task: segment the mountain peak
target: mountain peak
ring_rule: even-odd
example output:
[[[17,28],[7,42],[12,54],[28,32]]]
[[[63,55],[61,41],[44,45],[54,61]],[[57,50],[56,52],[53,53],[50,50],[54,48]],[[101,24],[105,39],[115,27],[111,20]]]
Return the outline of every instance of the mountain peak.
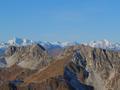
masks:
[[[115,43],[108,41],[110,40],[104,39],[103,40],[93,41],[92,41],[88,43],[84,43],[84,45],[86,45],[92,47],[105,49],[118,51],[119,49],[120,51],[120,44],[119,43]]]
[[[16,37],[10,40],[8,40],[8,44],[13,45],[25,45],[32,44],[34,42],[32,40],[24,39],[26,38],[23,39]]]

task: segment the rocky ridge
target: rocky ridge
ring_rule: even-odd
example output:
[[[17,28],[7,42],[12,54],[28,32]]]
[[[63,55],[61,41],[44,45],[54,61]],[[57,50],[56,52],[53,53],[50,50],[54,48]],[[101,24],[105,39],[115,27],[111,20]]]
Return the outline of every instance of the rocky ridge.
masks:
[[[28,68],[33,71],[26,73],[29,76],[22,77],[22,84],[21,82],[16,85],[17,84],[13,82],[18,82],[20,81],[17,79],[21,78],[21,75],[25,75],[20,73],[21,69],[27,69],[21,66],[20,66],[18,61],[16,62],[17,66],[21,68],[19,72],[15,76],[8,80],[13,80],[12,85],[16,84],[14,88],[17,88],[17,90],[27,90],[31,89],[42,90],[71,90],[71,84],[69,84],[66,82],[65,75],[65,71],[66,71],[65,67],[68,66],[72,69],[68,69],[75,74],[75,78],[77,74],[77,78],[72,79],[73,81],[74,79],[77,85],[78,88],[80,84],[84,86],[82,87],[89,86],[95,89],[96,90],[118,90],[120,89],[119,85],[120,81],[120,53],[119,51],[115,51],[97,48],[93,48],[88,46],[82,45],[78,45],[76,46],[72,46],[65,48],[65,49],[61,56],[59,56],[48,65],[48,64],[44,66],[44,65],[40,68],[36,66],[35,67],[36,68],[37,68],[36,72],[33,68],[31,69],[32,68]],[[44,51],[41,47],[39,51],[39,48],[35,49],[36,45],[31,47],[30,47],[28,46],[25,50],[25,47],[24,47],[17,49],[15,47],[9,48],[11,49],[7,51],[11,51],[11,53],[7,52],[6,55],[6,57],[10,57],[16,55],[14,56],[20,57],[21,61],[25,61],[27,60],[26,58],[30,59],[31,62],[31,60],[35,60],[39,61],[39,57],[41,57],[41,49],[42,49],[42,54]],[[80,55],[78,62],[75,61],[73,64],[73,61],[77,59],[75,55],[74,55],[77,50]],[[84,70],[90,73],[87,76],[87,78],[84,78]],[[85,69],[80,69],[79,66],[79,64],[81,68],[82,63],[84,66],[85,64]],[[4,89],[4,85],[8,86],[8,88],[10,88],[8,83],[4,84],[2,86]],[[7,68],[12,68],[11,66]],[[45,56],[46,56],[46,54],[42,55]],[[38,64],[36,65],[41,66],[40,64],[38,65]],[[5,89],[5,90],[9,90],[10,89]],[[18,80],[18,81],[14,81],[14,80]],[[68,80],[68,82],[72,82],[70,81]],[[88,90],[86,89],[84,88],[84,90]],[[43,69],[41,68],[46,67]],[[39,45],[36,46],[39,47]],[[18,59],[17,57],[16,61]],[[34,63],[35,64],[34,62],[33,67],[34,67]],[[26,72],[25,70],[24,74]],[[50,59],[45,59],[48,60]],[[82,58],[82,62],[81,60]]]

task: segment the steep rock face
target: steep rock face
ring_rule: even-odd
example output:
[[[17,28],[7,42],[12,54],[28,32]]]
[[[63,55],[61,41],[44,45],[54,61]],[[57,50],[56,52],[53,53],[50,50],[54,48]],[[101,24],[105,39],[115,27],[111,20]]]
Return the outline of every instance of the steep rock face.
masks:
[[[0,90],[6,90],[7,87],[11,90],[9,85],[9,81],[13,81],[14,83],[14,80],[22,80],[22,81],[26,78],[45,67],[49,64],[51,59],[48,55],[45,49],[45,48],[38,44],[32,44],[34,45],[24,46],[16,47],[18,46],[12,46],[8,47],[5,53],[5,56],[1,57],[0,60],[3,64],[4,61],[5,64],[3,68],[0,68],[0,88],[1,86]]]
[[[16,52],[17,52],[17,47],[15,46],[10,46],[5,53],[7,57],[8,55],[8,57],[11,56]]]
[[[86,69],[86,62],[77,50],[72,57],[68,61],[67,59],[63,61],[65,62],[60,63],[62,62],[60,60],[53,63],[55,63],[54,67],[53,65],[50,66],[46,69],[41,72],[35,74],[31,77],[26,80],[20,85],[16,86],[16,82],[15,85],[15,86],[13,85],[15,84],[11,85],[15,87],[12,87],[13,88],[18,88],[18,89],[22,88],[42,90],[93,90],[93,87],[85,84],[84,82],[86,78],[88,78],[89,75]],[[57,65],[58,67],[55,70],[55,68]],[[59,66],[62,64],[63,66]],[[54,72],[49,72],[52,71]],[[17,81],[12,81],[15,82]],[[62,70],[63,68],[63,72]]]
[[[94,87],[89,85],[85,85],[87,84],[85,82],[89,75],[89,73],[86,69],[86,64],[87,66],[86,60],[81,56],[80,51],[78,51],[76,50],[73,55],[73,57],[71,61],[67,63],[64,69],[64,78],[67,82],[67,83],[71,90],[94,90]]]
[[[37,44],[33,44],[33,45],[18,47],[15,46],[11,46],[7,49],[6,54],[6,60],[8,65],[7,66],[7,67],[11,67],[12,65],[16,64],[21,67],[24,68],[34,69],[38,68],[38,66],[42,67],[48,64],[50,62],[46,59],[48,59],[48,56],[46,50],[41,45]]]
[[[38,88],[45,88],[42,90],[49,90],[47,87],[52,88],[51,83],[54,87],[54,89],[53,88],[50,90],[61,90],[62,89],[58,89],[60,81],[57,79],[56,78],[57,76],[62,75],[63,81],[63,90],[67,87],[67,90],[83,89],[84,87],[84,90],[92,90],[94,86],[94,89],[97,90],[119,90],[120,88],[119,84],[120,82],[120,52],[115,52],[102,49],[98,49],[89,47],[87,46],[81,45],[79,46],[75,46],[67,48],[61,57],[58,58],[61,58],[62,56],[62,59],[56,61],[46,68],[46,69],[31,76],[26,79],[25,78],[25,83],[24,85],[27,83],[27,86],[25,86],[23,86],[28,88],[28,85],[30,85],[30,83],[33,83],[31,87],[32,88],[36,88],[39,90],[41,90]],[[77,58],[74,54],[77,50],[80,54],[79,58],[84,59],[81,61],[77,60],[76,62]],[[68,71],[73,72],[75,73],[72,73],[67,74],[67,78],[70,76],[72,76],[70,80],[65,78],[66,74],[64,72]],[[51,81],[51,77],[53,77],[53,79],[57,80],[56,82],[52,82],[48,83],[47,81]],[[77,64],[78,65],[86,66],[87,67],[82,67],[82,70],[78,68]],[[86,71],[89,72],[89,76],[86,74],[85,73]],[[85,76],[89,77],[85,79]],[[68,69],[65,68],[67,65]],[[78,74],[76,73],[77,71],[78,73]],[[90,89],[87,88],[89,87]],[[73,76],[71,75],[73,74]],[[83,69],[84,68],[86,69]],[[67,80],[67,83],[66,81]],[[86,88],[88,89],[85,89]]]
[[[120,85],[120,52],[111,51],[102,49],[98,49],[89,47],[88,46],[80,45],[81,46],[77,46],[67,47],[62,55],[58,57],[57,58],[56,60],[52,62],[45,68],[41,70],[41,69],[35,72],[36,73],[31,73],[27,76],[29,77],[21,77],[23,74],[16,75],[20,78],[22,78],[23,83],[20,84],[16,86],[17,90],[28,90],[33,89],[40,90],[81,90],[80,88],[84,89],[85,90],[89,90],[93,89],[94,88],[96,90],[119,90],[120,88],[119,83]],[[18,56],[24,60],[25,62],[26,60],[26,56],[27,58],[31,57],[33,59],[31,60],[39,59],[35,58],[37,56],[37,52],[39,52],[39,49],[36,53],[36,51],[33,46],[32,52],[33,51],[35,50],[34,54],[31,55],[29,49],[27,50],[29,51],[26,55],[26,50],[19,54]],[[12,50],[16,52],[11,56],[13,56],[17,54],[16,51],[19,52],[16,50]],[[66,75],[72,78],[66,78]],[[78,54],[74,54],[77,50]],[[14,81],[16,78],[12,79],[10,79]],[[66,74],[67,71],[70,74]],[[88,87],[91,88],[91,89],[88,89]]]
[[[89,72],[90,75],[86,83],[90,84],[95,87],[95,90],[119,90],[120,88],[119,84],[120,82],[120,52],[111,51],[103,49],[92,48],[87,46],[81,45],[82,46],[72,47],[71,47],[65,50],[65,53],[62,55],[65,56],[69,53],[71,53],[71,55],[74,51],[79,49],[80,52],[83,58],[84,57],[86,59],[87,63],[87,68]]]

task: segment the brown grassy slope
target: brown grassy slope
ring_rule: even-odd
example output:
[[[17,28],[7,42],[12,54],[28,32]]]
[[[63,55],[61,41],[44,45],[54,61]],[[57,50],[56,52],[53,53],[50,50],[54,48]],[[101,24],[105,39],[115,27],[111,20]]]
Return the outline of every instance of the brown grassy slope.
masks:
[[[71,56],[68,56],[64,58],[56,61],[52,63],[44,70],[40,72],[38,72],[25,79],[25,83],[38,82],[42,82],[42,81],[50,78],[53,77],[60,75],[63,75],[64,69],[65,64],[71,59]]]
[[[0,70],[0,81],[4,81],[4,82],[13,80],[17,79],[21,79],[22,80],[27,77],[36,72],[35,70],[33,71],[28,69],[24,69],[16,65],[13,65],[13,66],[9,68],[3,69]],[[1,82],[0,84],[2,84]]]
[[[9,80],[14,80],[18,74],[19,75],[23,70],[23,69],[15,65],[11,67],[3,70],[0,70],[0,79]]]
[[[95,90],[101,90],[102,87],[102,90],[120,90],[119,87],[120,79],[119,75],[120,77],[120,52],[111,51],[102,49],[88,47],[83,45],[76,47],[71,47],[67,49],[63,55],[64,58],[60,60],[58,60],[51,64],[44,70],[35,74],[34,74],[26,79],[25,78],[25,82],[29,84],[30,83],[32,82],[39,83],[52,77],[54,77],[58,75],[62,75],[64,70],[64,66],[71,58],[72,52],[77,49],[81,49],[80,50],[81,55],[85,58],[87,62],[87,66],[90,72],[89,71],[90,76],[89,77],[88,84],[89,84],[95,87]]]

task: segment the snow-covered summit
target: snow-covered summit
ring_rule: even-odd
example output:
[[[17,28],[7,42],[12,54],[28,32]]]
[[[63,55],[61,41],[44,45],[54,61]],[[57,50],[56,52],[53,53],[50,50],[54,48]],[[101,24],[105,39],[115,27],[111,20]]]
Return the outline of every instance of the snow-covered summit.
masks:
[[[2,43],[0,43],[0,47],[2,47],[12,45],[20,46],[29,45],[36,43],[38,43],[45,47],[59,47],[63,48],[68,46],[79,45],[79,43],[75,42],[58,42],[60,41],[55,42],[41,41],[35,41],[27,39],[15,38],[8,40],[8,42]]]
[[[79,43],[75,42],[58,42],[60,41],[55,42],[51,42],[43,41],[45,42],[39,41],[38,43],[46,47],[48,46],[48,47],[52,46],[50,47],[57,46],[63,48],[69,46],[79,45]]]
[[[79,45],[79,43],[77,42],[65,42],[61,43],[62,48],[63,47],[72,46]]]
[[[33,43],[33,41],[31,40],[18,38],[14,38],[12,39],[7,42],[9,46],[10,45],[19,45],[17,46],[24,45],[28,45]]]
[[[80,45],[80,43],[76,42],[58,42],[60,41],[55,42],[41,41],[35,41],[27,39],[15,38],[12,39],[7,41],[9,42],[2,43],[4,42],[0,43],[0,51],[3,52],[7,47],[11,45],[20,46],[30,45],[35,43],[39,43],[40,44],[47,49],[62,48],[70,46]],[[107,49],[119,51],[118,50],[120,51],[120,43],[114,43],[109,41],[105,39],[104,40],[94,41],[92,41],[88,43],[82,43],[81,41],[81,45],[82,44],[93,47],[98,48]]]
[[[112,45],[113,44],[109,41],[105,39],[104,40],[96,41],[92,41],[88,43],[85,43],[85,45],[88,45],[92,47],[103,48],[111,47]]]
[[[84,45],[91,46],[92,47],[105,49],[114,50],[120,50],[120,43],[114,43],[109,41],[105,39],[104,40],[94,41],[92,41],[88,43],[84,43]]]

